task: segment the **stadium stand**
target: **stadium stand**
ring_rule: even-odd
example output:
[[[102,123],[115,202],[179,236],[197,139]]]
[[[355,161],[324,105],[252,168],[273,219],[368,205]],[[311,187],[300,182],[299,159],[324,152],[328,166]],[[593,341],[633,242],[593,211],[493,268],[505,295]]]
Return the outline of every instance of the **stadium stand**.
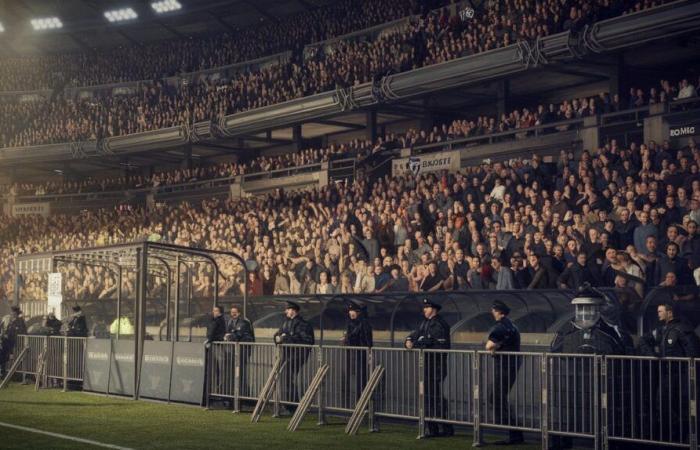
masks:
[[[200,1],[164,17],[149,1],[135,6],[139,20],[107,25],[70,9],[96,3],[74,0],[65,12],[66,29],[27,34],[7,17],[26,18],[16,5],[0,5],[8,45],[0,50],[0,315],[0,372],[11,368],[15,380],[35,377],[35,390],[52,387],[245,411],[256,400],[255,423],[268,399],[276,418],[297,407],[289,431],[295,430],[310,407],[323,425],[326,414],[353,416],[346,432],[353,434],[366,415],[371,431],[381,422],[418,423],[420,437],[447,437],[468,430],[476,447],[485,443],[482,435],[509,435],[505,444],[519,445],[534,438],[546,449],[571,448],[589,439],[595,449],[634,446],[696,448],[700,315],[700,72],[697,57],[700,4],[697,0],[318,0]],[[241,7],[224,20],[216,12]],[[80,42],[92,31],[96,44]],[[246,446],[245,432],[235,442]]]
[[[0,132],[0,146],[18,147],[63,142],[93,140],[129,134],[213,119],[235,112],[258,108],[313,94],[332,90],[338,86],[350,86],[369,81],[382,74],[405,71],[503,47],[522,39],[535,39],[564,30],[576,30],[599,20],[657,5],[664,2],[623,2],[601,3],[592,1],[572,3],[550,2],[532,10],[513,0],[503,3],[490,3],[470,21],[460,21],[456,11],[438,9],[408,22],[408,26],[384,33],[374,41],[342,42],[331,52],[316,52],[312,57],[239,73],[231,78],[205,77],[192,83],[174,86],[159,77],[137,86],[132,94],[115,95],[108,90],[96,92],[87,98],[74,98],[53,94],[49,100],[40,97],[28,102],[19,101],[21,97],[3,101],[2,115],[5,126]]]

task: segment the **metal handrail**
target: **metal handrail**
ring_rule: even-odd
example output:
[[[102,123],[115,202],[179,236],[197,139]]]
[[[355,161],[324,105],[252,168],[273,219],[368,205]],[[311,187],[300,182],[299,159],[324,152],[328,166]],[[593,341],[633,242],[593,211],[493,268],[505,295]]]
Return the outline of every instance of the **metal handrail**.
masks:
[[[428,150],[436,148],[452,150],[456,147],[465,146],[471,143],[480,143],[485,140],[490,144],[501,138],[511,137],[518,134],[535,132],[535,136],[540,136],[542,130],[550,130],[563,125],[583,125],[585,118],[574,119],[549,123],[526,128],[522,128],[482,135],[444,141],[413,147],[413,153],[424,153]],[[556,134],[556,131],[551,134]]]

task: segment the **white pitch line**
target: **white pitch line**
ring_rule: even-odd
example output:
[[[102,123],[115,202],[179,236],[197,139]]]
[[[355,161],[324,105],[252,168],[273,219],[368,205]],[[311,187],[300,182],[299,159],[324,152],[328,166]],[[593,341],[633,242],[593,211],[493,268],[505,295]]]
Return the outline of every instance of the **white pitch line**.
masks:
[[[50,432],[22,426],[1,422],[0,421],[0,426],[33,433],[41,434],[49,436],[73,441],[92,445],[107,448],[119,450],[133,450],[129,448],[100,442],[92,440],[75,437],[57,433]]]

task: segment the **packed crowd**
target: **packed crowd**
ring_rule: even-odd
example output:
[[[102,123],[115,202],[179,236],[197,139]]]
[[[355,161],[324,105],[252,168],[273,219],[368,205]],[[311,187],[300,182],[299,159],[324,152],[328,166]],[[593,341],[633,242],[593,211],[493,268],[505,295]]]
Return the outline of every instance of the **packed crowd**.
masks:
[[[427,131],[412,129],[402,134],[392,134],[379,138],[376,142],[360,139],[319,149],[315,148],[273,156],[261,156],[235,163],[225,163],[190,169],[179,169],[156,173],[151,176],[127,176],[112,178],[91,178],[79,181],[46,182],[41,184],[19,183],[9,186],[0,186],[0,193],[19,195],[34,195],[80,193],[147,188],[275,170],[323,162],[338,158],[348,157],[360,159],[381,149],[410,148],[427,144],[436,144],[457,139],[481,136],[502,132],[523,129],[611,112],[626,110],[631,103],[621,102],[619,95],[612,95],[602,92],[598,96],[574,98],[560,103],[515,109],[499,117],[483,115],[468,119],[455,120]],[[567,131],[571,125],[559,124],[543,132]],[[524,138],[533,132],[532,131],[515,134],[515,138]],[[668,82],[662,80],[661,85]]]
[[[116,177],[89,178],[77,181],[49,181],[41,184],[25,182],[20,182],[9,185],[0,185],[0,194],[15,196],[35,196],[63,194],[103,192],[139,189],[148,189],[207,180],[226,178],[255,173],[309,165],[329,161],[330,158],[351,157],[357,156],[368,146],[368,141],[356,140],[346,144],[319,149],[310,149],[273,156],[262,156],[253,158],[247,161],[229,162],[186,169],[172,169],[159,171],[149,175],[127,175]]]
[[[248,289],[251,295],[443,290],[576,288],[586,281],[598,286],[628,287],[640,293],[654,286],[694,285],[700,276],[700,151],[693,141],[681,149],[653,142],[621,148],[615,141],[579,157],[564,150],[555,163],[543,163],[539,157],[502,163],[485,163],[453,173],[388,176],[370,186],[365,178],[303,192],[276,192],[263,197],[206,200],[198,204],[161,205],[154,212],[141,209],[84,212],[80,215],[3,219],[0,229],[0,287],[9,296],[13,289],[13,255],[57,249],[71,249],[141,239],[236,252],[243,256],[250,271]],[[105,269],[72,267],[66,284],[67,297],[85,300],[114,297],[116,278]],[[221,260],[220,295],[241,294],[243,286],[241,266],[232,260]],[[194,270],[191,283],[195,299],[213,295],[214,281],[211,267],[203,263]],[[40,297],[45,295],[45,278],[29,277],[23,289]],[[152,290],[163,289],[163,280],[152,283]]]
[[[298,52],[303,46],[390,21],[437,6],[444,2],[429,1],[391,0],[378,2],[369,0],[340,0],[326,6],[303,12],[275,21],[270,20],[235,32],[178,39],[122,47],[88,53],[59,54],[12,58],[4,58],[0,67],[0,91],[23,91],[49,88],[62,81],[74,86],[89,86],[129,81],[154,80],[183,73],[215,68],[253,59],[289,50]]]
[[[308,59],[294,59],[289,62],[236,74],[229,79],[222,77],[201,78],[195,82],[173,86],[158,79],[135,88],[137,92],[125,95],[96,94],[93,98],[76,99],[59,96],[49,101],[20,102],[17,98],[6,103],[0,111],[3,126],[0,130],[0,146],[22,146],[98,139],[213,119],[229,114],[270,105],[333,89],[339,86],[350,86],[371,81],[381,75],[409,70],[509,45],[523,39],[532,39],[568,29],[577,29],[586,24],[612,16],[661,4],[662,0],[610,1],[606,0],[566,1],[548,0],[533,6],[526,0],[505,0],[501,2],[489,2],[470,20],[460,20],[458,12],[445,8],[421,16],[407,25],[387,31],[372,41],[354,40],[343,41],[327,53],[321,46],[316,55]]]

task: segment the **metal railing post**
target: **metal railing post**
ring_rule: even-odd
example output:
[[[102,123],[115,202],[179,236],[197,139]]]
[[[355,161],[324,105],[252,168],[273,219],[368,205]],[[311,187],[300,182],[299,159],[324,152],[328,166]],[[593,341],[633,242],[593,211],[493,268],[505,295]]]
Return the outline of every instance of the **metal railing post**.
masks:
[[[594,445],[594,449],[608,448],[608,430],[607,423],[608,419],[607,400],[607,361],[601,356],[594,356],[593,363],[593,387],[594,393],[593,397],[594,401],[593,407]]]
[[[63,364],[63,392],[67,392],[68,365],[68,360],[69,362],[68,353],[68,339],[70,338],[63,336],[63,356],[62,360]]]
[[[370,432],[379,432],[379,423],[375,415],[374,394],[369,399],[367,412],[368,422],[368,427]],[[374,363],[373,352],[371,348],[367,348],[365,351],[367,352],[367,374],[371,374],[374,369]]]
[[[473,374],[472,378],[474,382],[473,389],[473,427],[473,442],[472,447],[479,447],[483,445],[481,425],[480,426],[481,419],[480,390],[481,386],[480,369],[480,360],[479,353],[473,350]]]
[[[425,354],[423,349],[420,349],[418,355],[418,378],[419,382],[418,399],[419,431],[417,439],[422,439],[425,435],[425,363]]]
[[[542,355],[541,364],[541,371],[540,376],[541,380],[541,398],[540,421],[540,425],[542,437],[542,450],[548,450],[549,448],[548,418],[549,410],[548,402],[549,390],[548,356],[546,353]]]
[[[326,423],[324,404],[325,400],[324,391],[324,385],[325,381],[324,380],[319,388],[317,395],[318,411],[318,424],[319,426],[327,424]],[[323,351],[320,345],[316,347],[318,352],[317,359],[317,371],[323,366],[324,362]]]
[[[698,447],[697,436],[697,379],[696,362],[694,358],[691,358],[689,362],[688,378],[689,386],[689,419],[689,448],[692,450],[697,450]]]
[[[281,391],[282,383],[285,383],[284,376],[284,372],[288,369],[284,368],[280,374],[276,384],[275,385],[275,389],[273,401],[273,412],[272,417],[277,418],[281,416],[280,404],[281,396]],[[283,354],[282,344],[275,346],[276,357],[281,361]]]
[[[240,412],[240,399],[241,377],[242,350],[240,342],[236,342],[234,349],[235,353],[234,362],[235,367],[234,372],[234,389],[233,412],[236,413]]]
[[[210,395],[215,377],[213,371],[214,373],[214,358],[213,353],[215,350],[214,343],[210,343],[209,349],[205,349],[205,363],[208,369],[205,371],[207,375],[205,382],[205,402],[204,406],[206,410],[210,409]]]

